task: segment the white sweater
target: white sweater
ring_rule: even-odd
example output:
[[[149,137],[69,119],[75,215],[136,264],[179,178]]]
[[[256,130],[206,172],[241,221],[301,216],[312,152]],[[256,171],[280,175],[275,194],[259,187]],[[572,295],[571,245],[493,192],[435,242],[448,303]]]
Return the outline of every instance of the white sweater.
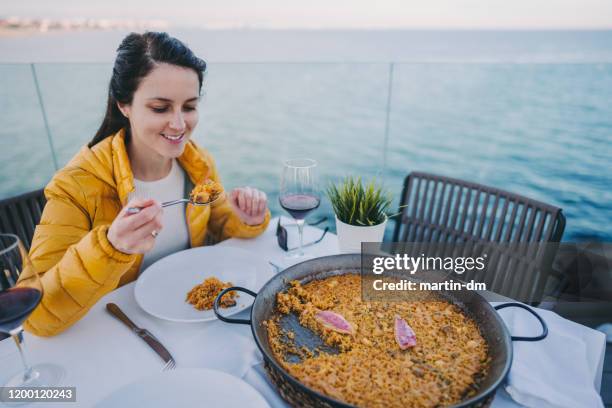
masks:
[[[176,252],[189,248],[189,237],[185,215],[185,204],[181,203],[163,209],[163,227],[159,232],[154,246],[150,251],[145,254],[141,268],[141,272],[145,270],[149,265],[166,256]],[[172,166],[170,172],[165,178],[150,182],[134,179],[135,191],[129,194],[129,199],[135,198],[154,199],[161,203],[178,199],[183,198],[185,194],[184,190],[186,174],[176,160],[172,160]]]

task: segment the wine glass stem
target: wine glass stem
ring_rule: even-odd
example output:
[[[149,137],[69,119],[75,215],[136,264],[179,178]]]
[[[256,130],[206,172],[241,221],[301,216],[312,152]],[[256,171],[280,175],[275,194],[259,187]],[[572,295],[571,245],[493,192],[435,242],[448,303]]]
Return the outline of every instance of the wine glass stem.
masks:
[[[32,370],[27,361],[25,356],[24,345],[23,333],[23,329],[21,326],[11,332],[10,334],[16,344],[19,351],[24,368],[23,381],[26,382],[31,378]]]
[[[303,231],[305,220],[303,219],[297,219],[296,222],[298,227],[299,237],[299,244],[298,253],[301,257],[304,254],[303,249]]]

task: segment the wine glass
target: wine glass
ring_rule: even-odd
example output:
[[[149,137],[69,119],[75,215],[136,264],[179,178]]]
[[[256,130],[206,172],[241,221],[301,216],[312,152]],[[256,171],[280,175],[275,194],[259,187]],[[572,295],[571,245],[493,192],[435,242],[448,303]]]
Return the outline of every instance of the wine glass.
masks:
[[[65,372],[61,367],[53,364],[39,364],[31,367],[27,362],[24,350],[23,328],[22,324],[35,309],[41,301],[43,293],[43,288],[38,275],[34,270],[24,246],[16,235],[1,233],[0,238],[0,333],[10,335],[14,340],[18,348],[23,365],[23,371],[10,379],[3,386],[8,387],[37,387],[58,385]]]
[[[299,246],[296,250],[289,253],[289,256],[293,258],[304,256],[303,248],[303,229],[305,217],[313,210],[319,207],[320,203],[320,195],[318,185],[318,169],[316,160],[304,158],[298,158],[285,161],[282,173],[279,200],[281,205],[295,220],[298,227],[299,237]]]

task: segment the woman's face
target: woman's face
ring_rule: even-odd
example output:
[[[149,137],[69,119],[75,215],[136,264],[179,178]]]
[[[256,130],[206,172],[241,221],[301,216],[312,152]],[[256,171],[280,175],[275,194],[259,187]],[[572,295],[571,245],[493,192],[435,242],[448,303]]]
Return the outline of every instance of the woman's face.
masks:
[[[185,146],[198,122],[199,79],[196,73],[193,69],[162,63],[156,66],[148,75],[141,80],[130,105],[118,105],[124,115],[128,117],[130,122],[133,147],[143,153],[163,158],[176,158],[182,154]]]

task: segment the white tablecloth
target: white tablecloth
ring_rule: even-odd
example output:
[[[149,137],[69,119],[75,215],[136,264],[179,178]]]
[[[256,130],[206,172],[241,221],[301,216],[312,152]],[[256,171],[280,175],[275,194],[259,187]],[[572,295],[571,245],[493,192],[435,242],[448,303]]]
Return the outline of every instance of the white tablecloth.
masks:
[[[250,327],[243,325],[233,325],[218,321],[196,324],[173,323],[161,320],[147,314],[135,303],[133,283],[117,289],[100,300],[83,319],[63,333],[51,338],[40,338],[25,333],[27,358],[33,364],[47,362],[60,364],[68,371],[62,385],[76,387],[77,403],[69,406],[90,406],[120,386],[161,370],[163,362],[142,340],[106,312],[105,303],[114,302],[139,326],[149,329],[172,353],[179,367],[203,367],[221,370],[244,379],[262,393],[273,407],[285,406],[266,379],[260,364],[261,356],[253,340]],[[277,220],[273,218],[267,231],[259,237],[249,240],[232,239],[219,244],[237,247],[254,252],[266,260],[285,266],[290,263],[285,258],[285,254],[276,244],[275,230]],[[22,368],[14,342],[8,339],[0,342],[0,384]],[[595,386],[599,389],[605,349],[605,343],[602,347],[590,347],[588,363],[595,379]],[[307,249],[307,257],[315,257],[338,253],[337,238],[329,232],[323,242]],[[493,404],[495,408],[520,407],[501,389],[497,394]],[[306,226],[304,242],[309,242],[321,236],[321,230]],[[295,231],[289,228],[290,240],[295,237]],[[271,277],[275,271],[272,265],[267,273]],[[291,221],[283,218],[284,224]],[[237,316],[246,316],[246,311]]]

